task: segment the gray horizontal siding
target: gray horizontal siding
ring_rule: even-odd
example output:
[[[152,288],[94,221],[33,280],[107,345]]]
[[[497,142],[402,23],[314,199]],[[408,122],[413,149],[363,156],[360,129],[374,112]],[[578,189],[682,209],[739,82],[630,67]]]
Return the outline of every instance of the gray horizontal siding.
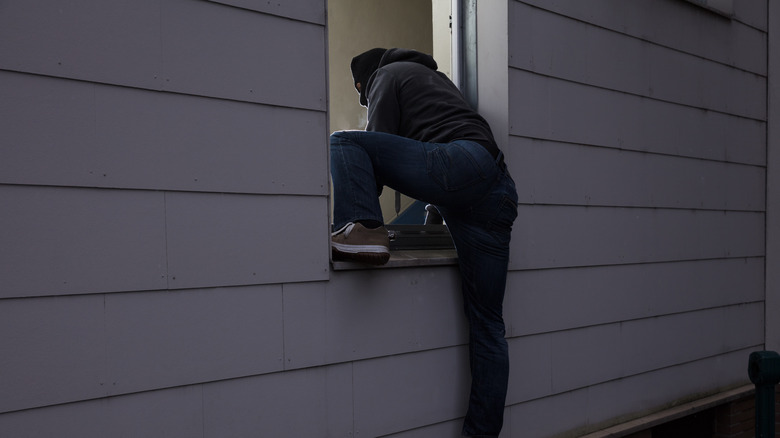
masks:
[[[389,438],[416,438],[439,437],[456,437],[461,435],[462,429],[462,419],[458,419],[425,426],[392,434],[386,435]],[[508,420],[504,430],[509,432]],[[507,432],[501,433],[510,436]],[[509,417],[508,416],[505,412],[505,417]]]
[[[763,283],[764,264],[762,258],[749,258],[629,265],[514,272],[509,275],[505,317],[510,336],[523,336],[625,321],[761,302],[764,296]]]
[[[613,30],[696,56],[701,57],[765,76],[767,67],[765,55],[767,47],[766,34],[761,29],[743,23],[739,14],[734,21],[723,18],[691,4],[674,0],[643,0],[628,2],[617,2],[610,0],[599,0],[584,2],[573,0],[565,0],[552,3],[542,0],[524,0],[521,2],[579,21],[589,23],[594,26]],[[746,13],[750,22],[765,22],[766,2],[734,2],[737,3],[754,3],[750,6],[740,6],[734,10],[738,13]],[[510,11],[518,7],[518,0],[510,0]],[[589,52],[594,53],[602,48],[590,48]]]
[[[649,411],[668,403],[670,399],[682,399],[709,391],[723,382],[740,379],[744,373],[746,357],[754,350],[746,349],[722,355],[715,360],[709,358],[640,375],[633,378],[612,380],[602,385],[588,387],[512,406],[506,420],[510,436],[533,436],[542,437],[559,435],[564,431],[583,433],[606,425],[605,419],[617,416],[630,416],[637,412]],[[577,358],[565,358],[571,362],[576,362]]]
[[[295,368],[364,359],[457,345],[467,342],[465,333],[460,327],[463,321],[461,300],[456,270],[451,267],[402,270],[333,272],[328,283],[315,282],[285,285],[285,362],[287,367]]]
[[[767,7],[768,3],[760,2],[738,2],[733,2],[735,18],[742,23],[765,32],[768,31],[768,16]]]
[[[765,165],[766,128],[764,122],[662,101],[549,77],[518,69],[510,69],[509,81],[513,96],[509,106],[509,131],[510,135],[688,157],[757,165]]]
[[[468,349],[463,347],[432,350],[416,354],[411,354],[358,362],[353,365],[355,431],[360,435],[379,436],[458,418],[466,412],[468,396]]]
[[[3,375],[0,388],[6,395],[0,403],[1,412],[193,384],[256,376],[366,360],[356,392],[378,404],[384,403],[376,385],[404,386],[406,392],[416,390],[417,384],[370,382],[372,376],[385,375],[384,367],[395,369],[398,363],[427,362],[428,372],[448,370],[464,373],[465,360],[455,368],[449,352],[440,358],[433,352],[463,345],[466,339],[455,268],[450,267],[335,273],[331,281],[242,287],[149,291],[133,293],[48,297],[4,300],[0,310],[0,327],[9,335],[1,345]],[[364,409],[361,415],[378,420],[385,408],[377,405],[378,410]],[[432,418],[427,413],[406,421],[422,424]],[[463,414],[447,406],[449,419]],[[397,373],[409,373],[409,367],[398,366]],[[429,382],[432,391],[442,380]],[[407,359],[389,359],[413,353]],[[278,378],[269,376],[265,381],[272,382]]]
[[[353,364],[342,364],[325,367],[209,384],[203,386],[203,437],[212,437],[281,436],[320,437],[338,436],[347,437],[353,434]]]
[[[344,436],[355,429],[370,437],[462,417],[467,390],[465,332],[453,267],[441,268],[335,274],[333,281],[246,287],[6,300],[0,310],[0,328],[13,335],[3,343],[4,359],[2,389],[7,395],[0,410],[9,411],[37,407],[41,409],[0,415],[0,433],[16,432],[30,421],[52,421],[46,425],[30,425],[29,430],[45,435],[62,426],[61,436],[105,436],[130,421],[152,415],[138,403],[180,403],[169,417],[151,417],[148,425],[129,428],[151,437],[178,425],[186,431],[203,418],[203,436],[246,436],[256,430],[290,436],[286,431],[298,431],[304,436]],[[86,424],[58,421],[57,415],[85,416],[99,414],[112,420]],[[301,408],[308,411],[306,424],[299,424]],[[192,397],[202,402],[195,410]],[[196,384],[197,392],[183,389]],[[69,402],[73,404],[44,407]]]
[[[0,205],[5,206],[0,217],[0,226],[4,231],[0,236],[0,264],[4,273],[0,276],[0,298],[41,295],[54,295],[165,288],[167,283],[166,265],[165,218],[165,201],[163,192],[120,191],[0,185]]]
[[[224,192],[321,195],[328,194],[328,181],[324,166],[327,161],[327,151],[323,138],[326,129],[324,113],[144,90],[0,71],[0,113],[5,115],[0,133],[0,182],[4,183]],[[280,130],[278,126],[290,126],[296,129]]]
[[[61,188],[26,186],[0,186],[2,205],[13,205],[0,218],[0,224],[7,230],[14,230],[0,236],[4,274],[0,279],[0,297],[11,297],[108,292],[213,286],[243,285],[327,279],[329,270],[328,247],[327,203],[325,198],[186,193],[171,192]],[[286,235],[284,244],[277,243],[280,235]],[[299,251],[303,246],[312,250]]]
[[[55,436],[63,438],[96,437],[142,436],[147,438],[184,437],[203,437],[203,389],[199,386],[188,386],[151,392],[146,392],[120,397],[92,400],[0,415],[0,430],[5,436],[39,438]]]
[[[0,203],[5,207],[0,219],[0,329],[4,334],[0,350],[0,436],[160,436],[247,436],[252,435],[345,436],[352,431],[352,365],[330,365],[306,351],[312,330],[305,300],[285,300],[284,291],[329,278],[326,49],[325,2],[313,0],[291,2],[197,1],[192,0],[103,2],[89,0],[58,5],[37,1],[4,5],[0,22]],[[297,371],[307,359],[318,367]],[[284,361],[302,351],[301,360]]]
[[[316,437],[365,435],[378,436],[384,433],[427,426],[440,420],[455,421],[462,414],[466,392],[466,347],[456,347],[393,357],[263,375],[139,393],[41,408],[34,411],[20,411],[0,416],[0,431],[11,436],[49,436],[53,433],[63,437],[128,435],[133,434],[150,437],[191,436],[214,437],[237,437],[263,435]],[[389,411],[395,412],[393,416],[383,415]]]
[[[610,206],[741,211],[764,211],[766,168],[759,166],[631,151],[517,137],[512,137],[506,156],[513,162],[512,170],[521,203],[532,204]]]
[[[0,416],[0,430],[7,436],[45,437],[54,435],[65,438],[123,436],[141,436],[149,438],[191,437],[217,438],[255,436],[304,436],[309,437],[348,436],[352,433],[351,400],[351,365],[346,364],[333,366],[201,385],[188,386],[49,407],[33,411],[23,411]]]
[[[325,26],[293,21],[263,14],[251,14],[239,9],[228,8],[207,2],[193,2],[189,0],[163,2],[161,27],[163,68],[162,75],[165,79],[162,89],[246,101],[319,110],[327,110]],[[218,32],[209,31],[218,28]]]
[[[764,214],[760,212],[732,212],[573,206],[539,206],[521,205],[513,234],[510,269],[526,269],[642,263],[736,257],[759,257],[764,255]]]
[[[105,358],[106,340],[103,296],[98,295],[71,297],[59,297],[29,300],[3,300],[0,306],[0,327],[4,334],[0,347],[0,368],[2,372],[0,380],[0,390],[4,396],[0,398],[0,412],[5,412],[105,396],[108,392]],[[14,436],[1,429],[3,436]]]
[[[732,21],[683,1],[591,2],[509,1],[509,145],[505,154],[518,186],[521,206],[514,230],[505,308],[512,367],[509,397],[510,436],[542,436],[590,431],[679,401],[746,382],[744,367],[749,353],[764,344],[764,278],[766,186],[766,64],[765,3],[741,7]]]
[[[253,0],[208,0],[210,1],[265,13],[318,24],[325,25],[326,20],[325,13],[321,0],[305,0],[278,2],[267,1],[265,2]]]
[[[248,436],[259,431],[284,436],[307,436],[314,437],[362,435],[374,436],[395,428],[389,422],[411,428],[406,432],[399,431],[391,436],[410,438],[459,431],[460,421],[450,417],[464,406],[456,406],[467,388],[453,384],[452,378],[461,383],[465,368],[452,375],[441,370],[454,370],[450,362],[463,363],[466,355],[465,346],[379,360],[329,366],[154,391],[12,413],[0,416],[0,429],[12,436],[50,436],[54,430],[62,437],[103,436],[132,433],[149,437],[191,436],[216,437]],[[629,414],[636,405],[627,405],[617,393],[642,394],[640,409],[651,409],[672,395],[680,397],[706,390],[721,381],[733,379],[744,370],[744,359],[750,348],[722,355],[718,361],[704,360],[692,361],[673,368],[663,368],[628,379],[614,380],[598,385],[565,392],[552,397],[535,398],[507,410],[505,432],[507,436],[549,436],[564,430],[583,429],[599,425],[592,420],[614,414]],[[400,413],[395,418],[377,417],[371,408],[384,405]],[[578,358],[567,356],[561,361],[575,367]],[[538,380],[525,380],[524,387],[544,380],[545,376],[537,375]],[[353,395],[352,390],[371,387],[371,392]],[[387,373],[388,379],[376,379],[376,373]],[[398,404],[409,407],[409,412],[397,410]],[[511,352],[519,350],[512,339]],[[436,418],[450,418],[437,423],[431,420]],[[301,409],[306,411],[305,421],[301,420]],[[409,375],[401,375],[403,369],[409,369]],[[357,407],[358,399],[366,405]]]
[[[148,0],[109,3],[98,0],[69,4],[67,8],[53,8],[48,2],[38,1],[7,4],[0,19],[0,69],[156,90],[325,111],[326,107],[325,30],[322,25],[296,21],[205,1],[177,0],[164,1]],[[283,37],[291,33],[295,38]]]
[[[0,328],[11,335],[2,343],[3,375],[0,386],[4,396],[0,401],[0,412],[4,412],[161,388],[274,372],[282,370],[282,304],[281,287],[277,286],[198,290],[178,292],[159,292],[6,300],[0,308]]]
[[[615,30],[593,26],[585,22],[572,20],[519,2],[512,10],[510,39],[523,43],[511,45],[509,64],[513,67],[572,81],[695,107],[705,107],[711,110],[759,120],[766,118],[766,80],[764,76],[683,52],[669,46],[661,45]]]
[[[109,340],[106,350],[109,394],[119,394],[268,373],[282,369],[283,344],[282,340],[283,320],[281,287],[277,285],[181,291],[176,292],[113,294],[105,297],[105,336]]]
[[[630,380],[640,375],[684,364],[758,347],[763,343],[763,304],[759,302],[733,308],[716,308],[693,312],[593,326],[526,337],[514,338],[510,344],[512,367],[520,372],[512,373],[507,403],[511,405],[546,396],[599,385],[618,379]],[[640,394],[616,394],[613,396],[633,399]],[[734,370],[731,379],[739,379],[743,377]]]
[[[307,437],[391,435],[400,438],[458,435],[468,390],[466,336],[455,267],[328,272],[324,1],[275,2],[170,0],[105,5],[89,0],[56,10],[40,1],[8,5],[0,18],[0,85],[3,95],[0,164],[0,201],[13,207],[0,216],[2,273],[0,286],[0,394],[0,436],[303,436]],[[518,183],[522,203],[514,235],[505,309],[512,367],[504,436],[543,436],[588,428],[744,381],[746,355],[763,344],[765,116],[758,90],[765,85],[765,39],[760,6],[739,4],[734,23],[679,0],[520,2],[510,0],[510,139],[506,157]],[[681,71],[660,68],[673,62]]]
[[[245,285],[320,280],[327,279],[329,274],[329,229],[327,217],[327,200],[323,197],[258,196],[175,192],[166,195],[166,215],[169,287],[175,289],[211,286]]]

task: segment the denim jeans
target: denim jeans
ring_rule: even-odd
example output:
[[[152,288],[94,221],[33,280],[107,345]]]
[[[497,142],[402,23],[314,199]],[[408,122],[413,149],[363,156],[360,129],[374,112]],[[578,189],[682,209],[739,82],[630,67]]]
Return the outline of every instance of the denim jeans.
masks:
[[[507,273],[511,227],[517,215],[517,195],[514,183],[503,162],[502,154],[496,159],[480,144],[464,140],[443,144],[421,142],[385,133],[361,131],[338,131],[330,136],[331,166],[334,188],[334,224],[336,229],[351,221],[372,220],[383,222],[376,189],[384,185],[417,199],[437,206],[449,229],[458,254],[464,309],[469,327],[469,359],[472,378],[468,409],[463,427],[463,434],[469,436],[498,436],[502,426],[509,371],[508,351],[502,312]]]

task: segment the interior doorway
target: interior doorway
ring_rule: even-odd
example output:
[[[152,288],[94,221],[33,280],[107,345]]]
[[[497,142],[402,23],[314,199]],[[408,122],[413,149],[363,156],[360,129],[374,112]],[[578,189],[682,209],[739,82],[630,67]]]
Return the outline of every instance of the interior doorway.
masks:
[[[453,66],[452,45],[452,0],[328,0],[329,102],[330,131],[356,129],[365,129],[367,115],[366,108],[360,106],[349,67],[352,57],[367,50],[377,47],[391,48],[396,47],[413,49],[433,55],[441,71],[452,78]],[[422,224],[424,220],[424,204],[386,188],[379,199],[385,222],[389,224]]]

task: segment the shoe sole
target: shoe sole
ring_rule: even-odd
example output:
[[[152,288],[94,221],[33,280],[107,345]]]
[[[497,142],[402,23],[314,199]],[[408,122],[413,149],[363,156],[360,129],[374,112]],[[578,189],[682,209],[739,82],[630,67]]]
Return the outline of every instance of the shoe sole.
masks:
[[[332,243],[333,260],[355,261],[375,265],[384,265],[389,261],[390,255],[388,248],[381,245],[349,245]]]

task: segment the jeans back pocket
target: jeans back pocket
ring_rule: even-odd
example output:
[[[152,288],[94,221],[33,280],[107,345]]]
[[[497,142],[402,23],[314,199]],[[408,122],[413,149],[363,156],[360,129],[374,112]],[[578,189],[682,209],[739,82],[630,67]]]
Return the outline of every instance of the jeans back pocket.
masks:
[[[428,173],[441,187],[444,191],[456,191],[475,186],[479,183],[487,180],[488,174],[471,152],[458,143],[451,143],[445,146],[438,147],[430,152],[428,158]]]

